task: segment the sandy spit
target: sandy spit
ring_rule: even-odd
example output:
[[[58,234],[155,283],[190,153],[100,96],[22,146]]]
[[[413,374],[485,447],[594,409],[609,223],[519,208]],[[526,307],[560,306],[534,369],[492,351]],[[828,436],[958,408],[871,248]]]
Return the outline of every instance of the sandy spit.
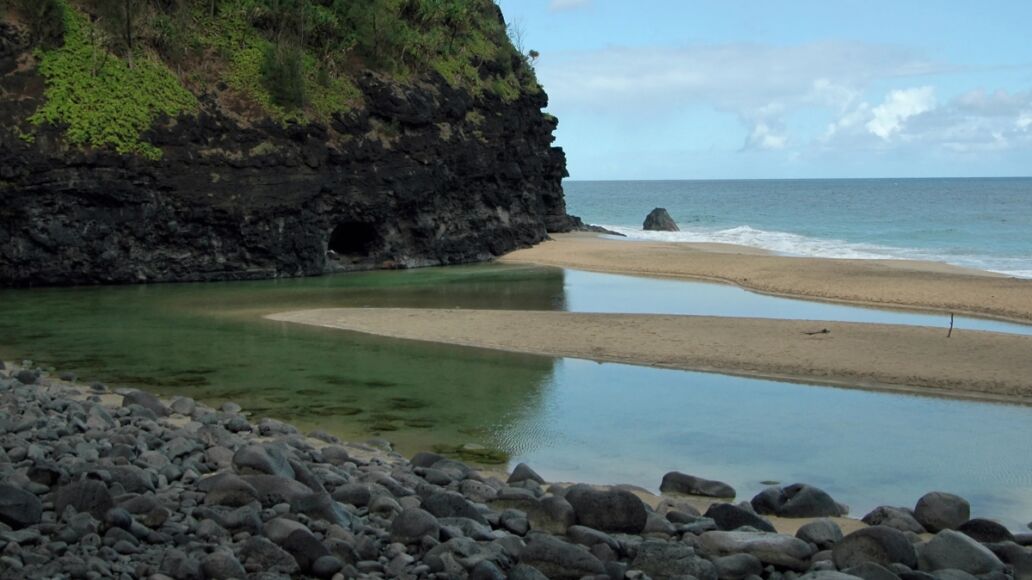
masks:
[[[602,272],[718,281],[765,293],[848,303],[954,312],[1021,322],[1032,322],[1032,281],[933,262],[894,260],[856,260],[788,257],[772,255],[755,249],[723,244],[699,244],[616,240],[581,233],[554,235],[554,239],[531,248],[515,251],[501,258],[502,262],[539,264]]]
[[[577,313],[540,311],[434,309],[338,309],[296,310],[269,315],[269,319],[394,337],[526,353],[702,371],[868,389],[1028,404],[1032,404],[1032,337],[977,331],[955,331],[950,339],[942,328],[837,322],[693,316]]]

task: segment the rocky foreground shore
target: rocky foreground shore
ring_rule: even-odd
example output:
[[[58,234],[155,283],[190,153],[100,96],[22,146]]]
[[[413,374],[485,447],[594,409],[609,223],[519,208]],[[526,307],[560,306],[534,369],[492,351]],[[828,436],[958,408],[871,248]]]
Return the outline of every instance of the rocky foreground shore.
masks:
[[[848,511],[820,489],[805,485],[769,488],[748,502],[731,503],[736,493],[729,485],[676,472],[663,477],[661,499],[634,488],[547,484],[530,468],[522,464],[504,481],[437,454],[420,453],[408,460],[391,451],[386,441],[346,444],[325,433],[300,434],[294,427],[268,418],[252,424],[235,403],[212,409],[184,397],[165,402],[144,391],[111,392],[103,385],[79,386],[70,375],[55,380],[36,370],[0,364],[0,578],[383,578],[695,578],[699,580],[896,580],[1032,580],[1032,534],[1014,534],[991,520],[971,519],[966,500],[946,493],[929,493],[913,508],[880,507],[863,518],[867,526],[845,535],[833,518]],[[793,535],[778,533],[767,516],[811,519]],[[700,514],[698,497],[717,498]]]

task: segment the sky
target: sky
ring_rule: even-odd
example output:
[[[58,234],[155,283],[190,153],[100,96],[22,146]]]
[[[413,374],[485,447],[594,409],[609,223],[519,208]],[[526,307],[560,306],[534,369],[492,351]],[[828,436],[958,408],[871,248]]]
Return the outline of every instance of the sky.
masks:
[[[547,111],[559,118],[556,144],[566,151],[571,179],[679,179],[1030,176],[1032,167],[1032,1],[893,0],[500,0],[503,12],[524,51],[537,50],[536,75],[550,97]]]

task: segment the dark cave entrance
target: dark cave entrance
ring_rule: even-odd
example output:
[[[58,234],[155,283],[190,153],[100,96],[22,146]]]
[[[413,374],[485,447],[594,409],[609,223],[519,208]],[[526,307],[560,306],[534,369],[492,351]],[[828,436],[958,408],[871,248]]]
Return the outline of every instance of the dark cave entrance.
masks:
[[[355,259],[367,258],[378,247],[380,236],[373,224],[362,222],[345,222],[336,226],[332,232],[328,244],[328,250],[335,253],[339,256]]]

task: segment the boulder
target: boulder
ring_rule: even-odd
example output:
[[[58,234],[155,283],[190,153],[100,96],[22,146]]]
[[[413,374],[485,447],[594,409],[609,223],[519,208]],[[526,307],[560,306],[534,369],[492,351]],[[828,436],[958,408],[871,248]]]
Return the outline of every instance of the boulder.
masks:
[[[439,518],[446,517],[463,517],[471,519],[482,524],[488,523],[484,517],[475,506],[458,493],[452,492],[439,492],[433,494],[424,501],[422,507],[428,512]]]
[[[777,532],[770,522],[756,514],[732,504],[724,503],[718,503],[710,506],[704,516],[713,520],[719,529],[725,531],[731,531],[744,526],[748,526],[765,532]]]
[[[309,531],[304,529],[300,529],[292,532],[282,543],[282,548],[293,556],[298,565],[303,572],[311,572],[316,561],[325,556],[329,556],[331,552]]]
[[[282,503],[290,503],[300,498],[310,495],[312,492],[310,488],[292,479],[270,475],[247,475],[240,478],[255,489],[258,501],[265,507],[270,507]]]
[[[716,568],[718,578],[721,580],[743,580],[751,576],[761,576],[763,572],[763,563],[757,558],[750,554],[743,553],[714,558],[713,563]]]
[[[783,488],[769,487],[755,496],[750,502],[753,508],[758,514],[775,515],[782,517],[798,518],[821,517],[833,517],[844,515],[845,511],[826,492],[810,485],[797,483]]]
[[[415,544],[420,542],[425,538],[431,538],[435,540],[439,539],[440,524],[434,515],[420,508],[407,508],[396,516],[390,526],[391,541],[403,544]]]
[[[514,469],[512,473],[507,480],[507,483],[512,484],[530,480],[544,485],[545,480],[525,463],[519,463]]]
[[[965,499],[953,494],[942,492],[931,492],[921,497],[916,504],[914,511],[915,519],[925,527],[929,532],[936,533],[945,529],[955,529],[970,519],[970,505]]]
[[[643,229],[647,231],[671,231],[675,232],[680,230],[677,225],[665,208],[660,208],[656,207],[646,217],[643,223]]]
[[[802,571],[808,568],[808,560],[815,551],[808,543],[788,535],[766,532],[726,531],[710,531],[700,535],[698,541],[699,549],[708,556],[715,557],[743,553],[750,554],[766,564]]]
[[[566,533],[567,537],[573,542],[584,546],[590,548],[598,544],[605,544],[611,548],[615,553],[620,551],[620,543],[608,534],[585,526],[577,525],[569,527]]]
[[[933,571],[951,569],[961,570],[974,575],[985,574],[1005,569],[1005,565],[993,552],[970,537],[960,532],[953,530],[942,530],[920,549],[920,568],[924,571]]]
[[[982,543],[990,543],[1013,542],[1015,539],[1014,535],[1004,526],[994,521],[980,518],[974,518],[960,525],[956,530]]]
[[[675,493],[722,498],[733,498],[737,495],[733,487],[723,482],[701,478],[679,472],[673,471],[664,475],[659,490],[664,493]]]
[[[80,513],[89,513],[98,520],[103,520],[105,515],[114,505],[111,494],[106,486],[102,482],[94,480],[83,480],[60,487],[56,492],[54,498],[55,511],[59,514],[63,514],[65,509],[70,506]]]
[[[334,501],[327,492],[313,493],[291,499],[290,504],[292,512],[306,515],[314,520],[321,520],[346,529],[351,528],[351,518],[341,505]]]
[[[160,417],[166,417],[171,415],[171,411],[153,394],[143,391],[137,391],[128,392],[123,398],[122,406],[127,407],[134,405],[139,405],[147,409]]]
[[[39,523],[42,517],[42,502],[33,494],[8,484],[0,484],[0,522],[8,525],[15,529],[19,529]]]
[[[879,506],[867,514],[861,520],[868,525],[874,526],[878,525],[890,527],[904,532],[923,533],[927,530],[914,518],[913,511],[907,508],[887,506]]]
[[[369,485],[358,483],[347,483],[336,488],[332,494],[333,499],[340,502],[358,507],[366,507],[370,502],[373,495]]]
[[[268,539],[260,536],[250,538],[244,543],[239,552],[240,557],[243,561],[245,569],[251,572],[262,572],[285,575],[296,574],[299,570],[296,560],[287,552]]]
[[[539,500],[531,495],[518,497],[497,497],[488,501],[488,505],[494,510],[501,511],[508,509],[513,509],[525,513],[530,525],[531,530],[556,534],[564,534],[569,527],[577,523],[575,511],[571,504],[564,498],[559,496],[547,496]]]
[[[422,451],[417,453],[411,458],[410,463],[413,467],[423,467],[427,468],[431,467],[436,463],[445,459],[445,456],[435,453]]]
[[[605,574],[605,568],[602,562],[584,547],[568,543],[553,536],[531,532],[526,546],[519,555],[519,562],[532,567],[549,578],[575,580],[584,576]]]
[[[894,572],[878,564],[868,561],[844,570],[844,573],[861,578],[863,580],[899,580],[899,576]]]
[[[616,489],[600,490],[584,484],[574,486],[567,490],[565,498],[573,508],[579,524],[603,531],[637,534],[643,531],[647,522],[647,512],[642,500],[629,491]]]
[[[205,557],[202,563],[202,568],[207,579],[218,580],[225,580],[245,578],[246,572],[243,567],[237,559],[231,552],[223,550],[218,550]]]
[[[822,550],[831,548],[843,538],[843,534],[839,526],[831,520],[826,518],[821,518],[808,523],[802,526],[797,530],[796,537],[809,543],[816,545],[818,549]]]
[[[265,523],[263,527],[263,532],[266,537],[277,544],[282,545],[289,536],[294,532],[298,530],[303,530],[308,531],[308,528],[300,522],[286,518],[281,517],[272,519]]]
[[[259,474],[272,475],[294,480],[295,473],[288,459],[280,449],[270,445],[251,444],[242,447],[233,455],[232,462],[234,469],[240,474]]]
[[[637,552],[631,564],[632,569],[639,570],[654,578],[668,578],[682,576],[691,576],[701,580],[717,580],[717,571],[713,563],[696,555],[694,550],[684,543],[647,540],[637,547]]]
[[[227,473],[215,478],[210,478],[210,482],[206,485],[208,489],[204,500],[206,504],[234,507],[244,506],[256,500],[258,496],[257,490],[251,485],[238,476]]]
[[[832,559],[839,570],[861,565],[865,562],[873,562],[887,568],[893,564],[902,564],[910,568],[917,568],[917,555],[914,547],[903,533],[893,528],[882,526],[874,526],[858,530],[846,536],[832,548]]]

